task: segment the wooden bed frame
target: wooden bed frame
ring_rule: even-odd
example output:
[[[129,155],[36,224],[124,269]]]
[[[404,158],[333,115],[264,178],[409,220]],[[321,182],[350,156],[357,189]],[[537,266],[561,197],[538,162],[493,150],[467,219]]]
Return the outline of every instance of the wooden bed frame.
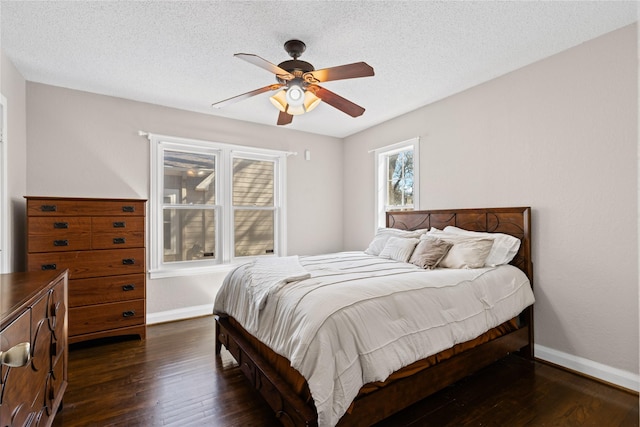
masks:
[[[519,315],[521,328],[461,353],[408,377],[397,380],[374,392],[357,397],[351,409],[339,422],[337,426],[369,426],[444,388],[494,362],[510,353],[517,352],[528,358],[533,358],[533,308],[529,307]],[[527,207],[437,210],[387,212],[387,227],[409,230],[423,229],[434,227],[441,229],[449,225],[473,231],[496,232],[513,235],[522,241],[519,252],[511,263],[525,272],[533,286],[533,266],[531,258],[531,209]],[[290,387],[231,323],[228,317],[218,316],[216,320],[216,355],[225,345],[249,380],[275,412],[276,417],[286,426],[317,426],[317,414],[313,403],[308,403],[295,393]]]

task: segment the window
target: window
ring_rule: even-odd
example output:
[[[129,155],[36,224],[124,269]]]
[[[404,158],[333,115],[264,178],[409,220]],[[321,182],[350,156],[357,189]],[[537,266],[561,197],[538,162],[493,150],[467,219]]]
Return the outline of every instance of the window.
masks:
[[[151,173],[150,228],[150,277],[164,277],[201,272],[213,267],[261,256],[285,255],[285,232],[284,185],[286,152],[238,146],[155,135],[148,135],[152,145]]]
[[[375,150],[376,172],[376,227],[386,227],[386,212],[393,210],[413,210],[419,208],[419,139],[415,138],[410,140]]]

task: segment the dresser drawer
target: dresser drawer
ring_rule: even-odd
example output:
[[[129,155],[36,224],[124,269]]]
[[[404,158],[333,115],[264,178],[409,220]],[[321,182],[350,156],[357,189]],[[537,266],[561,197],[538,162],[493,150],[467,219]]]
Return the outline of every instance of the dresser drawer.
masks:
[[[28,220],[28,252],[39,252],[62,251],[83,250],[91,248],[91,218],[85,217],[72,218],[58,217],[30,217]]]
[[[142,325],[145,321],[145,300],[130,301],[71,308],[69,311],[69,335],[73,336],[137,325]]]
[[[92,217],[92,249],[104,249],[134,247],[145,247],[144,234],[144,217]]]
[[[58,270],[69,269],[69,278],[73,279],[104,276],[143,273],[145,266],[145,248],[135,249],[101,250],[74,252],[38,253],[28,255],[28,271],[47,270]]]
[[[72,199],[66,199],[28,198],[27,203],[27,216],[97,216],[101,215],[108,216],[144,216],[145,212],[144,201],[132,200],[94,200]]]
[[[24,425],[29,417],[32,417],[33,389],[24,386],[38,381],[38,377],[27,363],[26,366],[14,368],[0,366],[0,376],[3,380],[0,386],[2,393],[0,397],[0,425],[4,426],[9,425]],[[30,330],[31,322],[30,311],[28,310],[0,332],[0,351],[6,351],[19,343],[30,342]]]
[[[26,311],[5,328],[0,331],[0,351],[4,352],[16,345],[23,342],[30,342],[31,319],[30,315],[30,311]],[[5,367],[2,367],[4,373]]]
[[[77,279],[69,281],[69,303],[70,307],[75,307],[87,305],[146,298],[145,297],[145,274],[140,274],[82,279]]]

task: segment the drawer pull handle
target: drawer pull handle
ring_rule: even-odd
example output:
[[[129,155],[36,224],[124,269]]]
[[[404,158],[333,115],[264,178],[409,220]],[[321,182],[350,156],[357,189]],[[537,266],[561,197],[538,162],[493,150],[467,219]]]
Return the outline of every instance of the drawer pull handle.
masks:
[[[57,269],[57,265],[54,263],[50,264],[45,264],[41,265],[41,269],[44,270],[55,270]]]
[[[126,222],[122,221],[116,221],[118,222],[113,222],[113,227],[116,228],[125,228],[126,226]]]
[[[126,243],[126,239],[124,238],[114,238],[113,240],[113,244],[122,244]]]
[[[41,205],[41,211],[44,212],[56,212],[57,210],[57,206],[55,205]]]
[[[61,246],[68,246],[69,244],[68,240],[64,239],[66,240],[54,240],[53,244],[58,247]]]
[[[0,351],[0,364],[6,366],[15,368],[25,366],[29,362],[31,358],[30,349],[30,342],[24,342],[15,345],[8,350],[4,352]]]
[[[122,316],[125,317],[131,317],[135,315],[135,311],[131,310],[130,310],[122,313]]]
[[[67,223],[69,222],[54,222],[53,226],[55,230],[56,229],[68,229],[69,224]]]
[[[123,212],[127,212],[130,213],[135,212],[135,207],[133,206],[123,206],[122,209]]]
[[[123,291],[131,291],[135,290],[135,285],[133,284],[125,284],[127,285],[123,285],[122,288]]]
[[[123,259],[122,262],[123,265],[131,265],[135,264],[135,259],[133,258],[126,258],[128,259]]]

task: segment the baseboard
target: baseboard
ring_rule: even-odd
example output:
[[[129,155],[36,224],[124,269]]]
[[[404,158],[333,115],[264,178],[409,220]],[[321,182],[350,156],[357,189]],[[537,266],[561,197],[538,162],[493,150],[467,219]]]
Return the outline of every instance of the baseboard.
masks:
[[[198,306],[188,307],[160,312],[147,314],[146,320],[148,325],[168,322],[203,316],[206,315],[212,315],[213,311],[213,304],[207,304]]]
[[[582,374],[636,392],[640,392],[640,376],[636,374],[576,356],[536,344],[534,348],[535,357],[537,358]]]

